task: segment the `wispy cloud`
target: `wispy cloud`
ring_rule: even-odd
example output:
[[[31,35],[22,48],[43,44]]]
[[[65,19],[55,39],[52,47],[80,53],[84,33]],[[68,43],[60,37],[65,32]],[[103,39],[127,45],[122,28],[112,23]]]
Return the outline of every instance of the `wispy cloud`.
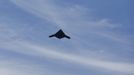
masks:
[[[76,63],[83,65],[93,66],[102,68],[115,71],[127,73],[134,74],[133,70],[134,68],[134,64],[122,63],[117,62],[113,62],[101,60],[94,59],[88,58],[86,58],[79,56],[72,54],[74,55],[70,54],[62,53],[53,51],[53,50],[44,49],[43,47],[37,47],[39,46],[24,44],[30,47],[30,49],[31,47],[33,51],[34,49],[40,51],[41,54],[42,52],[44,57],[44,55],[51,58],[60,59],[71,62]]]
[[[41,46],[28,43],[24,42],[16,42],[16,44],[12,44],[9,44],[12,46],[7,46],[11,49],[21,53],[33,55],[39,57],[37,56],[42,57],[46,57],[50,59],[57,59],[62,61],[71,62],[69,63],[79,64],[89,68],[89,67],[93,66],[97,68],[101,68],[102,71],[102,69],[106,70],[118,72],[128,74],[134,74],[134,64],[128,63],[118,62],[110,61],[102,60],[94,58],[95,59],[91,58],[88,58],[74,54],[69,54],[61,52],[55,51],[53,50],[55,49],[47,48],[45,46],[45,48]],[[13,46],[13,45],[14,45],[14,49]],[[28,50],[30,51],[27,51]]]
[[[4,23],[0,23],[0,41],[2,41],[0,42],[9,40],[17,35],[15,31],[11,29],[10,29],[8,25]],[[5,39],[6,40],[4,40],[4,39]]]
[[[131,45],[132,43],[127,39],[123,38],[123,37],[113,33],[109,32],[93,32],[96,34],[102,36],[106,38],[112,39],[112,41],[113,41],[125,44]]]
[[[52,72],[48,69],[46,69],[40,66],[43,66],[35,63],[33,63],[26,61],[23,60],[23,62],[19,60],[12,60],[8,59],[2,60],[1,58],[2,61],[0,63],[0,74],[5,75],[25,75],[23,74],[28,75],[42,75],[47,74],[48,75],[52,75],[55,73],[50,73]],[[57,75],[56,72],[55,74]]]
[[[70,26],[79,28],[84,27],[84,28],[88,27],[89,28],[93,26],[98,27],[108,27],[106,26],[110,27],[114,27],[118,25],[116,25],[111,23],[106,19],[99,20],[97,21],[93,21],[93,16],[91,16],[91,12],[90,11],[88,8],[75,4],[71,6],[60,6],[54,3],[53,4],[53,0],[49,1],[47,0],[41,1],[43,0],[34,1],[28,0],[30,1],[20,0],[10,0],[12,1],[17,5],[24,9],[25,10],[37,15],[38,16],[43,18],[51,22],[53,22],[53,23],[65,28],[70,27]],[[85,15],[88,15],[86,14],[90,15],[90,16],[86,17]]]

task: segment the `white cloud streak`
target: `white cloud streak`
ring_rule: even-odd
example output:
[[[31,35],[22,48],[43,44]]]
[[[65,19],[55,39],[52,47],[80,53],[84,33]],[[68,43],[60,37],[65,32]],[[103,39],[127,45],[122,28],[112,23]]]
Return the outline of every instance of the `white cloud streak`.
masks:
[[[117,62],[109,61],[101,60],[97,59],[89,58],[84,57],[73,54],[69,54],[61,52],[55,51],[53,49],[49,48],[45,48],[38,45],[36,45],[24,42],[18,42],[17,44],[17,42],[13,44],[9,44],[12,46],[8,46],[9,48],[18,52],[23,53],[30,55],[33,55],[41,57],[47,57],[51,59],[56,59],[69,62],[71,63],[78,64],[89,67],[94,66],[92,67],[100,68],[102,71],[102,69],[110,71],[113,71],[121,73],[130,74],[134,74],[134,64],[130,63]],[[30,51],[27,51],[28,49]],[[14,44],[14,48],[13,46]],[[25,49],[26,51],[24,51]]]
[[[27,11],[29,11],[29,12],[34,14],[38,16],[48,20],[49,21],[54,23],[55,24],[59,25],[64,28],[71,27],[69,26],[80,28],[82,27],[83,29],[83,27],[86,28],[88,27],[89,28],[93,26],[94,27],[106,27],[104,26],[109,27],[107,26],[111,27],[114,27],[114,24],[109,23],[109,20],[105,19],[100,20],[98,21],[94,21],[92,20],[92,16],[89,14],[92,14],[88,11],[90,10],[86,8],[78,5],[66,6],[59,6],[54,3],[53,4],[53,0],[40,0],[36,1],[30,0],[29,1],[23,0],[10,0],[14,3]],[[86,20],[84,14],[86,14],[90,15],[91,19],[90,17],[89,20],[87,18]],[[93,21],[90,21],[91,20]]]
[[[31,64],[27,65],[29,64],[26,64],[22,63],[24,64],[17,62],[19,61],[16,61],[8,59],[0,59],[1,60],[0,65],[0,74],[3,75],[25,75],[23,74],[28,75],[30,75],[30,70],[31,72],[30,68],[31,70],[33,66]],[[26,69],[27,70],[29,70],[29,74],[28,71],[26,73]],[[35,75],[37,74],[33,74],[35,73],[35,71],[32,75]],[[29,65],[30,65],[30,66],[29,67]],[[17,68],[17,69],[16,70],[16,68]],[[24,70],[24,68],[25,68],[25,69]]]
[[[16,36],[17,38],[17,32],[16,32],[13,30],[9,28],[8,24],[4,23],[0,23],[0,42],[2,42],[11,41],[14,37],[14,40]]]
[[[113,41],[125,44],[131,45],[133,43],[129,43],[131,42],[127,39],[125,39],[118,35],[117,37],[117,34],[116,34],[109,32],[93,32],[96,34],[102,36],[106,38],[112,39]]]
[[[52,73],[48,70],[44,68],[43,68],[38,64],[26,62],[25,63],[23,62],[22,64],[22,62],[18,60],[14,60],[4,59],[6,60],[2,60],[0,63],[0,74],[3,75],[45,75],[43,74],[49,75],[53,75],[53,73]]]

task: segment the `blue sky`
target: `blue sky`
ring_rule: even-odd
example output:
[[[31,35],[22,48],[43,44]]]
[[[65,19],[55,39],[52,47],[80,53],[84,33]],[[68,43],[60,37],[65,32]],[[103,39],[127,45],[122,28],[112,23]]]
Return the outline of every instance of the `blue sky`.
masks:
[[[133,34],[134,30],[134,26],[133,19],[134,19],[133,0],[0,0],[0,74],[5,75],[64,75],[134,75],[134,38]],[[48,36],[54,33],[61,28],[67,34],[72,38],[69,40],[65,38],[60,40],[55,38],[48,38]]]

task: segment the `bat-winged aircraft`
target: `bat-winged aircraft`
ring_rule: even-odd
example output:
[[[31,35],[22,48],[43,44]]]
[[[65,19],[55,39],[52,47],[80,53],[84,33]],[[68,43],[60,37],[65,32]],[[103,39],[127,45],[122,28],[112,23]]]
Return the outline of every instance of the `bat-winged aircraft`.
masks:
[[[53,34],[48,37],[52,38],[50,37],[55,37],[59,39],[65,38],[72,39],[70,37],[65,34],[62,30],[61,28],[59,31],[54,34]]]

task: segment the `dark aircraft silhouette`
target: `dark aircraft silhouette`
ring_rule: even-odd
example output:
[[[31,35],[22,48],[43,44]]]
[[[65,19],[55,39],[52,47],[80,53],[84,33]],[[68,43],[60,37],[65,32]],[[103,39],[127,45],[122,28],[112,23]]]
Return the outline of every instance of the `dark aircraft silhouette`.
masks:
[[[55,37],[59,39],[61,39],[65,37],[66,38],[70,39],[70,37],[65,34],[62,30],[61,28],[59,31],[54,34],[49,36],[51,39],[51,37]]]

